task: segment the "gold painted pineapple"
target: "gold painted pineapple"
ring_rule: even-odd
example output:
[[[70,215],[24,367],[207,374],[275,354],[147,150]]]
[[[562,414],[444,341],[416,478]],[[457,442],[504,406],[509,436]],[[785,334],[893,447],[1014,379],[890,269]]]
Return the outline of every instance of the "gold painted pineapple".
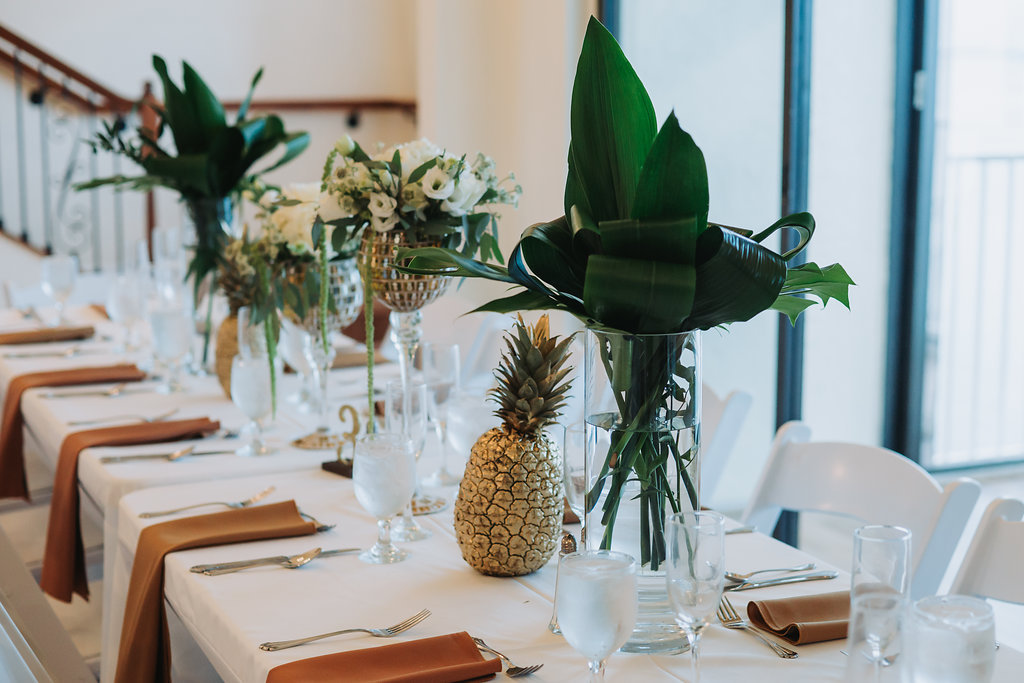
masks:
[[[516,576],[528,574],[542,567],[556,551],[561,532],[563,489],[559,447],[543,432],[543,428],[556,420],[569,384],[565,379],[571,368],[564,367],[569,357],[570,336],[562,340],[550,336],[548,316],[544,314],[533,327],[526,325],[520,317],[513,331],[505,338],[506,348],[496,375],[499,385],[490,393],[499,406],[495,412],[503,423],[483,434],[473,446],[454,508],[456,536],[464,559],[475,569],[487,575]]]

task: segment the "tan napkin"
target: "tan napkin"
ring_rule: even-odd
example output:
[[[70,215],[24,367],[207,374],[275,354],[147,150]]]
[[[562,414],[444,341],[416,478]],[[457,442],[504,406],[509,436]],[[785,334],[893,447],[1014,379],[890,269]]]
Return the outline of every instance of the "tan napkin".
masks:
[[[94,303],[89,305],[89,309],[106,320],[110,320],[110,316],[106,306],[102,304],[98,304]]]
[[[846,638],[850,609],[850,595],[849,590],[831,593],[770,600],[755,600],[748,603],[747,608],[748,617],[753,624],[769,631],[794,644],[803,644]]]
[[[164,421],[88,430],[69,434],[61,445],[54,482],[40,584],[43,591],[59,600],[70,602],[74,592],[88,599],[88,585],[85,572],[84,549],[80,526],[79,495],[77,465],[80,452],[88,447],[157,443],[201,436],[216,431],[220,423],[204,418],[174,421]]]
[[[66,386],[110,382],[140,381],[146,377],[145,373],[132,364],[84,368],[24,374],[13,378],[7,388],[0,427],[0,498],[20,497],[28,499],[28,492],[24,469],[23,448],[23,421],[20,404],[23,392],[29,388]]]
[[[80,340],[91,338],[94,334],[94,328],[90,326],[58,326],[3,333],[0,333],[0,345],[10,345]]]
[[[388,334],[390,309],[379,300],[374,301],[374,348],[379,348]],[[360,312],[359,317],[351,324],[341,330],[342,334],[360,343],[365,343],[366,339],[365,306]]]
[[[143,529],[137,543],[125,609],[115,679],[115,683],[170,681],[170,651],[163,595],[164,555],[179,550],[259,540],[315,534],[316,525],[301,518],[294,500],[284,502],[237,509],[218,513],[194,516],[153,525]]]
[[[303,683],[311,681],[322,683],[447,683],[488,680],[501,670],[501,659],[484,659],[466,631],[452,634],[364,649],[326,655],[300,660],[276,667],[269,672],[266,683]]]

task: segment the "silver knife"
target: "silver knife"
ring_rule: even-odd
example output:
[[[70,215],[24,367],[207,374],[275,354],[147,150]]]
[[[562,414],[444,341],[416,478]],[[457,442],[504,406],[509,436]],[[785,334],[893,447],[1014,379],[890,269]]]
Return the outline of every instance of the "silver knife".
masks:
[[[830,570],[812,573],[774,579],[770,579],[759,581],[748,581],[724,587],[724,591],[742,591],[772,586],[810,581],[834,579],[838,577],[838,572]]]
[[[104,456],[99,459],[100,463],[104,464],[130,462],[129,461],[161,459],[169,460],[170,456],[179,451],[172,451],[149,454],[134,454],[118,456]],[[201,451],[199,452],[193,451],[179,459],[196,456],[213,455],[234,454],[237,449],[227,449],[223,450]]]
[[[192,566],[189,570],[194,573],[201,573],[224,570],[239,569],[269,564],[276,564],[283,563],[289,560],[289,557],[281,555],[233,562],[209,564],[203,564]],[[321,551],[317,556],[319,558],[328,557],[362,551],[362,548],[345,548]]]

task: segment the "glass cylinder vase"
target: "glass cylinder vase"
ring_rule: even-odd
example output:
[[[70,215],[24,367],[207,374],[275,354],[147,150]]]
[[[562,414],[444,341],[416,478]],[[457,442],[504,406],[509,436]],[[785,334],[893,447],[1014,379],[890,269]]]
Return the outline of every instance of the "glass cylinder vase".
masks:
[[[622,649],[627,652],[672,653],[687,650],[686,635],[675,622],[665,585],[666,521],[669,515],[682,511],[699,509],[700,460],[699,455],[700,376],[699,332],[637,335],[590,328],[586,332],[585,392],[587,488],[585,518],[587,548],[616,550],[632,555],[638,562],[638,618],[632,637]]]

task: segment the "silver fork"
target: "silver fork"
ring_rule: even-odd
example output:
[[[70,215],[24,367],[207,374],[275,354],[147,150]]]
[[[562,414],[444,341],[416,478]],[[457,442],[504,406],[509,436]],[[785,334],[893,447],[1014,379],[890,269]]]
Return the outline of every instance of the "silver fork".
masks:
[[[147,423],[161,422],[174,415],[178,412],[179,408],[174,409],[152,417],[134,414],[116,415],[93,419],[69,421],[68,426],[81,426],[106,423],[108,422],[135,421]]]
[[[727,596],[723,594],[717,614],[718,618],[724,627],[731,629],[745,630],[753,635],[776,653],[779,657],[790,659],[798,657],[798,653],[764,636],[753,626],[741,618],[732,605]]]
[[[541,668],[544,664],[538,664],[525,667],[517,666],[505,655],[487,645],[482,639],[473,636],[473,641],[480,650],[490,653],[498,657],[507,663],[508,667],[505,671],[506,676],[513,678],[530,675]]]
[[[170,515],[180,512],[201,507],[219,505],[235,509],[248,507],[258,502],[276,490],[276,486],[271,486],[266,489],[244,500],[236,502],[209,502],[193,504],[173,509],[159,511],[145,512],[139,514],[139,518],[151,518]]]
[[[289,648],[326,638],[349,633],[364,632],[376,637],[392,637],[409,629],[421,622],[431,615],[430,610],[424,609],[418,613],[392,626],[384,628],[351,628],[293,640],[265,642],[259,645],[260,649],[266,651],[275,651]]]

